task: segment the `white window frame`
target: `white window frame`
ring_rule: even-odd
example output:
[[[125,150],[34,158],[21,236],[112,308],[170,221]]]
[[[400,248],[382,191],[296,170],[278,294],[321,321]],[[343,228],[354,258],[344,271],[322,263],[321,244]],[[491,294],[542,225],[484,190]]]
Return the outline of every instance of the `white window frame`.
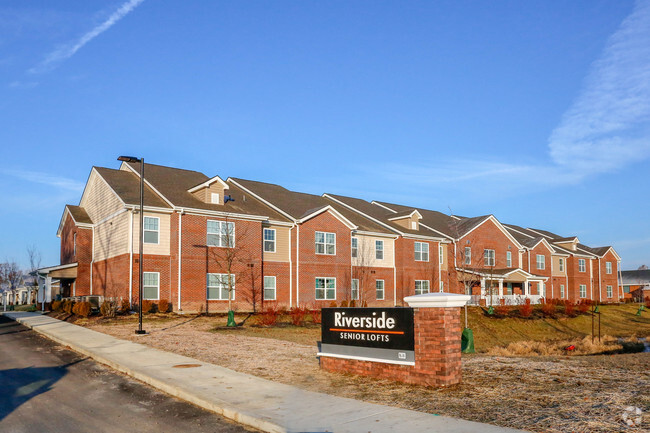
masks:
[[[221,204],[220,201],[220,194],[218,193],[211,193],[211,203],[216,204]]]
[[[414,253],[415,261],[429,262],[429,245],[428,243],[420,242],[414,242]],[[419,250],[418,252],[418,248],[419,246]]]
[[[143,241],[144,244],[149,244],[158,245],[160,242],[160,217],[146,216],[146,214],[143,218],[143,234],[144,232]],[[156,220],[156,224],[157,230],[147,229],[146,227],[148,218],[150,220]],[[146,240],[146,233],[156,233],[156,242],[151,242]]]
[[[471,265],[472,253],[471,247],[466,247],[468,246],[464,247],[464,254],[465,252],[464,263],[466,265]]]
[[[606,265],[606,273],[608,274],[612,274],[612,262],[609,262],[609,261],[605,263]]]
[[[543,255],[537,254],[536,257],[536,266],[538,270],[544,270],[545,268],[545,256]]]
[[[441,281],[439,283],[439,290],[441,293],[444,292],[444,283],[445,282]]]
[[[383,260],[384,258],[384,241],[382,240],[375,240],[375,256],[376,260]]]
[[[444,262],[444,254],[442,245],[439,245],[439,263],[441,266]]]
[[[327,301],[332,300],[336,300],[336,277],[315,277],[315,300],[323,300]],[[323,280],[323,287],[321,288],[318,287],[318,280]],[[327,287],[327,283],[333,281],[335,287]],[[333,290],[334,297],[328,297],[328,291]],[[318,293],[319,289],[323,291],[323,297],[318,297]]]
[[[411,221],[411,230],[417,230],[417,222],[415,221]]]
[[[264,252],[269,253],[275,253],[276,251],[276,230],[271,228],[264,228],[263,231],[263,240]],[[272,239],[267,239],[267,232],[272,234]],[[267,249],[267,242],[273,248],[271,249]]]
[[[355,300],[355,301],[359,300],[359,279],[352,279],[351,288],[351,300]]]
[[[496,266],[496,254],[494,249],[484,249],[484,266],[492,267]]]
[[[377,279],[376,282],[376,299],[379,300],[384,300],[385,298],[385,283],[383,279]],[[381,298],[379,295],[381,291]]]
[[[415,280],[415,294],[417,295],[421,294],[430,293],[430,284],[429,280]],[[423,291],[423,286],[425,286],[427,291]],[[420,286],[419,288],[417,287]]]
[[[560,272],[564,272],[564,258],[559,258],[559,270]]]
[[[612,298],[613,296],[613,287],[611,285],[607,285],[606,288],[607,299],[608,298]]]
[[[358,258],[358,237],[351,237],[351,257],[354,258]]]
[[[586,272],[586,260],[584,259],[580,259],[578,260],[579,268],[579,272]]]
[[[228,295],[229,291],[228,284],[226,278],[229,274],[221,273],[206,273],[206,298],[209,300],[224,301],[228,301]],[[233,283],[232,298],[230,299],[235,300],[236,292],[236,288],[235,275],[230,273],[230,277]],[[217,284],[211,286],[209,285],[210,279],[210,275],[217,276]],[[209,297],[210,288],[218,290],[218,297]],[[222,296],[225,290],[225,297]]]
[[[77,250],[77,235],[76,231],[73,235],[73,254],[76,258]]]
[[[277,292],[277,288],[276,284],[277,284],[276,276],[264,276],[264,282],[263,299],[266,300],[270,301],[274,301],[276,300]],[[267,290],[272,290],[272,294],[273,293],[272,297],[267,297]],[[272,287],[267,285],[267,281],[270,282],[272,281]]]
[[[160,299],[160,273],[158,272],[143,272],[143,300],[150,300],[154,301]],[[146,276],[149,275],[156,275],[156,285],[146,285]],[[155,298],[147,297],[145,296],[147,287],[148,288],[152,288],[153,287],[157,288],[156,289],[156,296]]]
[[[508,268],[512,267],[512,255],[511,251],[507,251],[506,254],[506,267]]]
[[[212,247],[219,247],[224,248],[228,247],[233,248],[235,247],[235,233],[236,228],[234,222],[226,221],[211,220],[207,220],[206,225],[206,245]],[[210,223],[217,223],[217,232],[210,232],[209,229]],[[209,239],[211,235],[216,237],[217,241],[216,243],[210,243]],[[226,239],[230,241],[230,245],[228,246],[224,245],[226,240]],[[232,228],[232,232],[228,235],[229,227],[230,225]],[[225,232],[223,231],[225,226]]]
[[[579,287],[579,292],[580,298],[586,298],[587,296],[587,288],[586,284],[580,284]]]
[[[560,284],[560,297],[562,300],[565,296],[565,286],[564,284]]]
[[[320,255],[336,255],[336,233],[316,231],[315,234],[315,254]],[[328,242],[328,235],[333,236],[333,242]],[[322,234],[323,242],[318,242],[318,236]],[[328,252],[328,246],[332,246],[332,252]],[[319,252],[319,245],[322,245],[322,251],[324,252]]]

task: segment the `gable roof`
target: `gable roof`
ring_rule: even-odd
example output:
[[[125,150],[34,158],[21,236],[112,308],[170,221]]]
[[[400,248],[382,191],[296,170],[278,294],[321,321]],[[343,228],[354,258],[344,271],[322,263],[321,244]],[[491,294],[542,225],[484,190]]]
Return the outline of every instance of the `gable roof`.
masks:
[[[67,204],[66,207],[70,213],[73,219],[76,223],[89,224],[93,224],[92,220],[88,214],[85,209],[79,206],[71,205]]]
[[[123,170],[118,170],[101,167],[92,167],[104,180],[125,205],[140,205],[140,181],[139,177],[131,172]],[[152,188],[145,184],[144,189],[144,194],[143,201],[145,207],[170,208],[170,206],[154,192]]]
[[[636,270],[621,271],[621,283],[624,285],[650,285],[650,269],[639,269]]]
[[[397,204],[379,201],[372,201],[372,204],[376,206],[391,210],[397,213],[408,212],[416,209],[422,217],[420,220],[420,224],[438,233],[436,234],[452,238],[450,227],[458,220],[443,213],[431,210],[411,207]]]

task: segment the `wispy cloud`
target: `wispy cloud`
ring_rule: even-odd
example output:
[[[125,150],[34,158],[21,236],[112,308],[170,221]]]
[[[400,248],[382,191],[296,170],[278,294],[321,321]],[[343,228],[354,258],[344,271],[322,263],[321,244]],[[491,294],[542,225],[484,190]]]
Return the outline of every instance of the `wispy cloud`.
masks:
[[[29,73],[40,73],[48,71],[52,69],[64,61],[71,57],[78,51],[93,39],[110,28],[120,20],[136,8],[140,4],[145,0],[129,0],[124,3],[103,22],[83,35],[78,39],[68,44],[62,45],[47,55],[43,61],[33,68],[29,69]]]
[[[2,170],[1,172],[6,175],[25,180],[30,182],[48,185],[56,188],[79,193],[83,190],[85,184],[71,179],[40,172],[17,170]]]
[[[12,82],[7,85],[11,88],[16,89],[30,89],[36,87],[39,83],[35,81],[21,81],[17,80]]]

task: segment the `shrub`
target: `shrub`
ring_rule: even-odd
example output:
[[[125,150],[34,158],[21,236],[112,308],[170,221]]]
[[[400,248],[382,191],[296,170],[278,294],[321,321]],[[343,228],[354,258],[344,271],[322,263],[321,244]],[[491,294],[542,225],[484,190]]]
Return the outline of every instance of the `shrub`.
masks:
[[[170,307],[170,303],[165,299],[161,299],[158,303],[158,312],[162,313],[166,313],[168,312]]]
[[[531,302],[529,298],[526,298],[524,304],[519,307],[519,313],[520,317],[525,318],[527,318],[531,316],[533,311],[533,306],[532,308]]]
[[[507,306],[502,304],[495,307],[494,306],[494,311],[497,316],[501,317],[505,317],[509,315],[512,309],[510,306]]]
[[[120,303],[120,307],[119,310],[121,314],[125,314],[129,312],[131,309],[131,305],[129,300],[127,299],[122,299]]]
[[[367,301],[364,300],[362,304],[362,308],[367,308],[368,306]]]
[[[332,301],[329,306],[331,308],[336,308],[337,306],[337,305],[336,301]]]
[[[52,304],[52,310],[55,311],[62,311],[62,302],[60,301],[53,301]]]
[[[555,303],[549,302],[545,302],[544,304],[543,302],[541,309],[544,316],[549,317],[555,317],[556,307]]]
[[[649,309],[650,309],[650,297],[645,297],[645,307]]]
[[[349,306],[349,307],[354,308],[356,307],[356,300],[351,300]]]
[[[322,322],[322,314],[320,309],[316,308],[314,309],[312,309],[311,312],[312,322],[315,324],[321,324]]]
[[[90,303],[88,302],[80,302],[73,305],[72,311],[74,314],[85,318],[89,316],[91,312],[92,307]]]
[[[73,314],[73,308],[75,304],[75,302],[71,300],[67,299],[63,301],[63,305],[62,307],[64,312],[65,312],[68,314]]]
[[[142,303],[142,313],[144,314],[148,314],[153,312],[154,311],[155,303],[149,300],[143,300]]]
[[[567,316],[571,317],[575,316],[575,305],[573,301],[567,300],[564,305],[564,314]]]
[[[100,308],[100,314],[105,317],[115,317],[115,316],[117,312],[117,303],[114,301],[105,300],[101,305]]]
[[[306,308],[297,306],[291,309],[289,313],[290,315],[292,324],[296,326],[299,326],[303,324],[305,317],[308,311]]]
[[[348,301],[346,300],[342,300],[340,304],[340,307],[343,308],[347,308],[348,306]]]
[[[590,304],[584,300],[577,305],[578,312],[581,314],[583,314],[590,310]]]
[[[280,315],[280,310],[276,304],[271,304],[263,309],[258,315],[256,319],[258,325],[265,326],[274,326],[276,325]]]

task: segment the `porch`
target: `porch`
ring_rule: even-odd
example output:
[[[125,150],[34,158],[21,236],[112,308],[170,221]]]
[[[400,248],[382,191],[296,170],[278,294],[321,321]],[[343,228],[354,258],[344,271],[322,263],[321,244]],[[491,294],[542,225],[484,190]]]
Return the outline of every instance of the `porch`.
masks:
[[[520,305],[525,303],[526,299],[530,299],[531,304],[538,304],[545,296],[545,283],[549,277],[540,276],[531,274],[521,269],[490,269],[488,270],[475,270],[471,271],[476,280],[476,284],[471,287],[469,295],[471,296],[468,305]],[[534,283],[537,287],[537,294],[531,293],[533,288]]]

